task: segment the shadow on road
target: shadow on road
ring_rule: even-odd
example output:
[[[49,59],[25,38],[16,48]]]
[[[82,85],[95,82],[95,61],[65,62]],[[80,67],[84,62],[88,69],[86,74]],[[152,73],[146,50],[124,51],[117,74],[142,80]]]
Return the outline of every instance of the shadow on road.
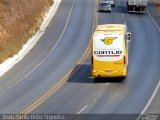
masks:
[[[94,79],[96,78],[91,78],[91,66],[88,64],[80,64],[82,65],[77,65],[72,72],[69,77],[67,81],[67,82],[84,83],[117,83],[122,82],[125,80],[122,78],[116,78],[118,77],[114,78],[98,78]]]

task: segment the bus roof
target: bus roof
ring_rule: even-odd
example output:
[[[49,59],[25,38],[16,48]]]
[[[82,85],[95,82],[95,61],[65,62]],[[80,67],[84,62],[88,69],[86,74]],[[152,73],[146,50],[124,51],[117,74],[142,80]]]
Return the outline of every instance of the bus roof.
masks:
[[[102,33],[103,33],[106,32],[104,33],[109,32],[107,33],[113,32],[117,33],[124,34],[126,30],[126,25],[122,24],[105,24],[103,25],[98,25],[97,30],[96,28],[95,34]]]

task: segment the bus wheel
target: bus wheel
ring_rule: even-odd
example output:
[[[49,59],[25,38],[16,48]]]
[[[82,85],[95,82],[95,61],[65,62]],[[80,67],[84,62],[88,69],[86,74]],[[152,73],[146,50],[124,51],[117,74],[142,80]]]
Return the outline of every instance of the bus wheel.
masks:
[[[94,78],[94,82],[97,83],[98,83],[100,78]]]
[[[120,77],[122,83],[126,78],[126,76],[122,76],[124,77]]]

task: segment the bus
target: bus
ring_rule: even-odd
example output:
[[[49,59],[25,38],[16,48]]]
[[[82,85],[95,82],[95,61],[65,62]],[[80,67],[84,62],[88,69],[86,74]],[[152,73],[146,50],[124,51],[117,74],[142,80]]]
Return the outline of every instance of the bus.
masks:
[[[130,41],[131,37],[131,33],[127,32],[127,28],[125,24],[106,24],[102,25],[99,25],[93,35],[92,43],[91,48],[91,77],[95,78],[108,77],[121,77],[125,78],[127,75],[128,56],[128,52],[127,41]]]

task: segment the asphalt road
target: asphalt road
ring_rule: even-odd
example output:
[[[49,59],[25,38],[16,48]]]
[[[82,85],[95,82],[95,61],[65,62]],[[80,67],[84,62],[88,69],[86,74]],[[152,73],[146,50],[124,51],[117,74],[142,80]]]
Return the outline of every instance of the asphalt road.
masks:
[[[75,67],[81,57],[84,53],[86,48],[87,48],[90,41],[93,27],[94,23],[94,2],[90,0],[86,1],[87,0],[63,0],[54,18],[51,22],[45,33],[40,40],[37,45],[33,48],[32,52],[27,55],[24,60],[19,63],[10,71],[4,76],[0,78],[0,113],[18,113],[22,112],[25,108],[31,104],[41,96],[45,93],[60,80],[72,69]],[[56,43],[58,40],[58,44]]]
[[[69,114],[73,113],[92,114],[139,114],[144,108],[148,102],[152,95],[160,79],[160,66],[159,62],[160,56],[160,46],[159,48],[160,43],[159,39],[160,35],[159,32],[160,32],[148,13],[144,14],[128,14],[125,1],[122,0],[117,2],[117,7],[113,8],[112,13],[99,13],[99,19],[98,24],[113,23],[123,23],[127,24],[129,30],[132,34],[132,40],[129,44],[129,64],[128,75],[126,79],[122,83],[116,82],[106,82],[94,83],[93,79],[89,78],[90,74],[90,55],[88,58],[80,67],[76,73],[70,77],[67,81],[61,88],[61,89],[33,111],[33,113],[65,113]],[[108,79],[105,81],[113,81]],[[116,79],[113,80],[116,81]]]
[[[95,83],[93,79],[89,77],[90,75],[90,54],[83,63],[77,64],[80,59],[89,45],[93,27],[96,25],[94,12],[96,5],[96,0],[63,0],[59,9],[50,25],[47,29],[45,34],[39,42],[27,56],[10,71],[0,79],[0,113],[20,113],[48,91],[50,89],[58,82],[73,68],[74,68],[72,73],[63,85],[56,91],[52,94],[48,95],[50,97],[33,109],[31,113],[44,113],[79,114],[140,114],[150,99],[160,79],[160,66],[159,62],[160,56],[160,40],[159,42],[160,32],[149,14],[128,14],[126,8],[126,4],[124,0],[119,0],[116,2],[116,6],[111,13],[100,13],[96,11],[98,15],[98,24],[115,23],[122,23],[127,25],[129,30],[132,34],[132,40],[129,44],[129,56],[128,77],[122,82],[116,82],[118,79],[108,79]],[[94,119],[98,119],[94,116],[88,116]],[[32,70],[38,63],[39,65],[33,70]],[[108,115],[108,119],[114,117]],[[56,41],[59,41],[55,48]]]

